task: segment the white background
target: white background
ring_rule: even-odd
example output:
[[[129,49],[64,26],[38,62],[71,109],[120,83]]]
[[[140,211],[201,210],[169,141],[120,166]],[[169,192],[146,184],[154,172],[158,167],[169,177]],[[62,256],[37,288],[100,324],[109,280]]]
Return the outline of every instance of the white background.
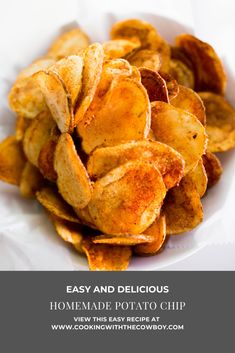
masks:
[[[9,0],[0,2],[0,80],[1,110],[7,114],[1,116],[3,126],[10,118],[6,105],[2,100],[9,83],[6,78],[14,76],[20,68],[25,66],[47,49],[51,39],[56,36],[61,26],[65,25],[76,19],[82,25],[86,25],[90,16],[95,27],[87,29],[93,37],[99,37],[103,12],[120,12],[124,13],[141,12],[153,13],[169,17],[195,29],[195,34],[213,45],[230,68],[235,66],[235,47],[234,43],[235,27],[235,2],[231,0],[137,0],[117,0],[113,1],[97,0],[39,0]],[[213,245],[213,241],[195,254],[183,260],[162,269],[183,270],[235,270],[235,244],[228,241],[229,236],[223,245],[223,232],[224,224],[219,231],[221,238],[220,244]],[[61,264],[60,259],[67,253],[63,245],[58,243],[58,255],[55,259],[54,269],[70,269],[70,263]],[[235,232],[235,222],[233,200],[232,198],[226,210],[229,222],[226,231]],[[22,265],[13,264],[8,258],[9,264],[2,267],[0,261],[0,269],[27,268]],[[10,253],[10,243],[4,242],[4,235],[0,235],[0,245],[5,246],[5,254]],[[227,95],[231,101],[235,101],[234,90],[229,85]],[[11,192],[3,195],[5,203],[14,202],[8,199]],[[231,189],[234,193],[234,179],[224,182],[231,184]],[[48,256],[50,256],[50,244],[45,243],[44,248],[48,250]],[[4,127],[0,132],[0,137],[4,136],[6,131]],[[6,221],[1,216],[0,222]],[[9,62],[15,65],[5,65]],[[27,246],[31,245],[27,239]],[[35,250],[35,258],[38,255]],[[18,254],[18,259],[22,256]],[[15,192],[12,197],[15,198]]]

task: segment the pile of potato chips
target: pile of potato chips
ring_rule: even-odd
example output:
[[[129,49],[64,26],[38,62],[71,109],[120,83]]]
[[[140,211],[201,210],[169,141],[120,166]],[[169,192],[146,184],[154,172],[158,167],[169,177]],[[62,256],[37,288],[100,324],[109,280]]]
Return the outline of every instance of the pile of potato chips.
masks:
[[[201,200],[207,189],[219,180],[223,169],[214,153],[228,150],[235,146],[235,111],[224,97],[226,77],[220,60],[212,47],[189,34],[182,34],[176,37],[175,46],[171,47],[158,33],[152,25],[140,20],[133,19],[115,23],[111,30],[111,40],[102,44],[98,43],[89,44],[89,39],[80,29],[75,28],[56,39],[45,56],[37,60],[19,74],[9,94],[10,107],[17,115],[15,136],[8,136],[0,145],[0,179],[18,186],[23,197],[35,197],[46,209],[60,237],[72,245],[78,252],[87,255],[90,270],[123,270],[127,268],[132,253],[139,256],[155,255],[161,251],[169,236],[192,230],[203,220],[203,210]]]

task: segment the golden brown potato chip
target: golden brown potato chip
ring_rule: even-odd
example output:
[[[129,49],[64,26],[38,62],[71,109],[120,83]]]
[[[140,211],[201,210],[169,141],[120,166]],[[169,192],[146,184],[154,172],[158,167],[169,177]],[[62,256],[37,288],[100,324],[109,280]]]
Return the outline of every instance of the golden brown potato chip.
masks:
[[[161,56],[161,69],[165,72],[168,68],[170,57],[170,47],[164,39],[159,35],[154,27],[149,23],[141,20],[135,19],[128,19],[130,20],[125,20],[118,22],[114,24],[111,30],[111,39],[118,39],[122,38],[127,39],[139,39],[141,43],[141,47],[144,49],[151,49],[157,51]]]
[[[199,94],[205,106],[206,110],[206,118],[207,122],[206,129],[209,139],[208,144],[208,151],[213,152],[223,152],[235,147],[235,111],[233,107],[221,96],[210,92],[201,92]]]
[[[21,143],[16,140],[15,136],[9,136],[3,140],[0,144],[0,180],[15,185],[19,185],[22,173],[26,162]]]
[[[125,56],[140,46],[140,42],[138,40],[134,41],[133,41],[126,39],[113,39],[115,40],[111,40],[104,43],[103,44],[104,53],[111,58],[121,58]]]
[[[44,181],[43,177],[37,168],[29,162],[27,161],[24,168],[21,176],[20,185],[20,192],[22,196],[28,198],[32,198],[34,197],[36,192],[42,187]]]
[[[226,77],[221,61],[212,47],[208,44],[189,34],[182,34],[176,37],[176,45],[180,47],[185,53],[193,64],[195,75],[195,91],[211,91],[219,94],[223,94],[225,90],[226,84]]]
[[[102,99],[98,99],[93,102],[82,121],[78,125],[78,132],[82,139],[82,146],[85,152],[89,153],[96,147],[102,145],[112,145],[131,140],[140,140],[148,136],[150,125],[150,105],[146,90],[144,88],[139,82],[126,78],[120,77],[112,82],[111,86],[107,93]]]
[[[100,231],[110,235],[127,234],[141,234],[154,220],[159,213],[166,191],[164,183],[160,173],[154,166],[146,162],[133,161],[125,164],[113,170],[100,179],[95,183],[91,201],[88,205],[89,211],[94,223]]]
[[[16,137],[17,141],[22,141],[24,137],[25,132],[29,126],[31,122],[31,119],[24,118],[22,115],[18,115],[16,119]]]
[[[49,187],[43,187],[41,190],[36,192],[36,196],[38,200],[49,212],[58,217],[64,220],[70,221],[71,222],[80,223],[78,219],[71,206],[65,202],[65,201],[60,195],[56,189],[56,188],[47,186]]]
[[[141,76],[141,81],[143,85],[146,89],[149,97],[150,102],[155,101],[163,101],[167,103],[169,103],[168,89],[167,88],[165,80],[156,72],[152,70],[145,68],[141,68],[139,69]]]
[[[205,168],[203,164],[202,157],[198,162],[198,164],[189,172],[188,176],[191,178],[195,185],[198,193],[201,198],[202,198],[205,193],[207,189],[207,185],[208,181],[207,174]]]
[[[131,142],[111,147],[103,147],[95,149],[88,159],[87,168],[90,177],[96,179],[102,177],[113,169],[132,160],[141,160],[150,162],[157,167],[161,174],[167,189],[177,185],[183,176],[184,170],[184,161],[181,155],[172,148],[159,142],[153,141],[133,141]]]
[[[164,72],[160,72],[161,77],[165,80],[166,86],[167,86],[168,94],[170,100],[174,98],[178,95],[179,90],[179,86],[177,81],[169,74]]]
[[[28,67],[22,70],[19,74],[9,94],[9,104],[11,109],[18,114],[23,116],[25,118],[33,118],[39,114],[43,110],[45,110],[46,106],[43,96],[40,89],[37,84],[34,77],[30,75],[32,75],[40,70],[45,69],[52,65],[54,62],[54,60],[49,58],[43,58],[34,62]]]
[[[193,89],[194,87],[194,74],[192,70],[186,65],[181,61],[176,59],[171,59],[170,64],[169,72],[171,76],[175,78],[178,83],[183,86]]]
[[[132,253],[130,246],[115,246],[103,244],[94,244],[89,237],[84,237],[82,244],[82,249],[86,254],[88,261],[90,270],[95,271],[122,271],[127,269]]]
[[[24,152],[27,158],[33,165],[38,166],[38,160],[39,154],[43,146],[47,141],[50,137],[52,132],[56,125],[49,111],[44,111],[39,114],[32,122],[26,131],[24,137],[23,144]]]
[[[82,86],[82,77],[83,67],[84,61],[83,56],[76,55],[72,55],[70,56],[62,59],[57,62],[52,66],[50,67],[49,71],[55,72],[59,77],[63,83],[67,93],[69,94],[73,108],[74,108],[81,90]]]
[[[68,132],[72,130],[73,124],[73,114],[72,103],[69,95],[66,91],[62,81],[57,74],[51,71],[40,71],[33,76],[37,81],[45,100],[47,105],[51,112],[53,118],[57,124],[58,127],[61,132]]]
[[[138,67],[144,67],[154,71],[159,71],[161,67],[161,57],[156,51],[147,49],[139,49],[135,50],[125,57],[129,62],[130,64],[135,66]]]
[[[40,151],[38,158],[38,167],[44,177],[49,180],[55,182],[57,179],[57,174],[54,168],[54,156],[56,147],[58,140],[58,138],[52,137],[44,144]]]
[[[89,212],[88,206],[85,207],[81,209],[77,208],[74,208],[74,210],[76,214],[81,222],[82,223],[94,229],[97,229],[94,224],[94,222]]]
[[[216,156],[216,155],[212,153],[207,151],[202,157],[208,180],[208,188],[209,188],[216,184],[219,180],[222,174],[223,170],[222,166],[219,160]]]
[[[175,187],[169,191],[165,199],[163,207],[163,212],[166,217],[166,231],[167,235],[174,235],[189,231],[196,227],[203,219],[203,211],[201,201],[195,183],[189,176],[185,176],[181,181],[180,185]]]
[[[82,91],[77,103],[77,108],[75,114],[75,120],[74,125],[75,127],[83,117],[90,105],[92,101],[99,83],[102,71],[102,67],[104,58],[104,51],[102,45],[98,43],[94,43],[89,46],[86,50],[84,54],[84,65],[82,79]]]
[[[206,119],[205,108],[203,103],[202,100],[198,94],[191,89],[183,86],[179,85],[179,91],[176,97],[170,100],[170,103],[174,106],[178,108],[182,109],[196,116],[200,122],[204,125],[206,124]]]
[[[83,233],[82,226],[78,224],[73,223],[60,218],[52,214],[51,213],[51,218],[57,233],[64,241],[69,243],[72,244],[79,253],[84,253],[83,248],[82,250]]]
[[[72,137],[68,134],[62,134],[60,137],[56,147],[54,159],[54,167],[56,172],[58,176],[57,180],[57,184],[60,192],[64,199],[72,206],[76,208],[84,208],[89,202],[91,198],[91,194],[92,188],[90,180],[86,170],[76,150]]]
[[[89,39],[87,35],[78,28],[74,28],[74,29],[68,31],[62,34],[57,38],[55,40],[52,44],[48,52],[48,56],[49,56],[53,58],[58,59],[62,58],[66,56],[77,54],[81,48],[86,48],[89,44]]]
[[[92,239],[93,243],[98,244],[121,245],[119,246],[133,246],[139,244],[148,243],[152,242],[153,238],[151,235],[141,234],[123,234],[121,235],[99,235],[95,237]]]
[[[145,230],[144,234],[150,235],[153,239],[150,243],[146,244],[141,244],[134,247],[134,251],[136,254],[141,256],[152,255],[156,254],[162,247],[165,241],[166,237],[166,220],[164,215],[160,215],[153,223],[149,228]]]
[[[185,161],[185,174],[189,172],[197,163],[205,151],[207,142],[207,139],[204,127],[195,116],[185,111],[163,102],[153,102],[152,104],[152,126],[151,126],[157,140],[170,146],[180,153]]]

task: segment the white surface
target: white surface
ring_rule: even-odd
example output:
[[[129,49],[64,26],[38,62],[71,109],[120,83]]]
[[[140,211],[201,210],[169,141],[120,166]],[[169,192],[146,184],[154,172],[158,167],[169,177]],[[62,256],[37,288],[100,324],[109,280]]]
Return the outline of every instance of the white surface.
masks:
[[[203,13],[200,6],[200,2],[181,0],[176,2],[172,0],[156,1],[141,1],[129,2],[121,0],[117,1],[86,1],[40,1],[35,9],[35,2],[23,0],[19,2],[10,0],[1,7],[0,31],[1,35],[0,46],[0,78],[2,83],[0,87],[1,102],[0,111],[0,139],[12,130],[13,118],[7,107],[6,96],[10,86],[18,70],[28,64],[35,58],[44,53],[50,42],[60,30],[64,26],[77,18],[80,24],[93,40],[106,40],[112,22],[123,17],[138,17],[148,20],[154,24],[165,38],[172,42],[175,35],[184,31],[193,31],[202,38],[212,43],[218,50],[226,64],[231,64],[235,57],[230,49],[235,26],[231,15],[223,17],[228,10],[222,12],[221,1],[211,1],[203,2]],[[57,236],[39,206],[35,202],[20,199],[16,188],[0,183],[0,189],[1,195],[0,206],[0,269],[86,269],[86,261],[70,250]],[[182,236],[172,237],[164,251],[156,257],[136,258],[131,262],[130,270],[147,269],[157,269],[169,267],[181,266],[179,261],[192,254],[191,259],[195,259],[194,269],[207,269],[208,259],[204,262],[202,254],[207,244],[225,244],[234,241],[235,237],[234,227],[235,223],[233,207],[235,196],[235,152],[233,151],[223,156],[223,163],[225,170],[222,180],[208,195],[204,200],[205,220],[196,230]],[[233,95],[235,86],[232,72],[230,72],[228,96],[235,102]],[[220,26],[216,25],[217,11],[213,11],[213,18],[210,14],[212,7],[220,10]],[[221,254],[222,259],[219,264],[228,263],[225,249]],[[154,13],[171,17],[173,22],[153,14]],[[186,269],[189,259],[182,261],[182,269]],[[211,252],[209,258],[212,262],[216,258]],[[231,6],[230,13],[235,13],[231,2],[227,1]],[[230,252],[231,245],[222,247]],[[214,269],[218,269],[218,264],[216,260]],[[9,26],[9,17],[14,25]],[[113,13],[105,16],[104,11]],[[8,27],[7,36],[3,34]],[[177,23],[180,19],[184,25]],[[140,14],[141,10],[145,12]]]

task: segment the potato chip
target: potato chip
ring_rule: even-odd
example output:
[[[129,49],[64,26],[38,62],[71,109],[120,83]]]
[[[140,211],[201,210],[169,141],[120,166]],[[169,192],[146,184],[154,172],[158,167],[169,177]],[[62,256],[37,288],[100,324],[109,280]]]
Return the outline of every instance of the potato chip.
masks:
[[[127,162],[133,160],[141,160],[150,162],[157,167],[161,174],[167,188],[170,188],[178,184],[182,177],[184,172],[184,161],[180,154],[170,147],[159,142],[151,141],[133,141],[131,142],[111,147],[103,147],[95,149],[88,159],[87,168],[89,174],[91,178],[96,179],[102,177],[110,171],[115,168],[126,163]]]
[[[208,151],[213,152],[223,152],[235,147],[235,111],[233,107],[221,96],[210,92],[201,92],[199,94],[205,106],[206,110],[206,117],[207,123],[206,130],[209,138],[208,145]]]
[[[137,245],[134,248],[135,255],[136,254],[142,256],[153,255],[157,253],[162,247],[165,241],[166,237],[166,220],[164,215],[160,215],[153,223],[149,228],[145,230],[144,234],[151,236],[153,239],[150,243]]]
[[[222,166],[219,160],[216,155],[208,151],[202,156],[202,157],[208,180],[208,188],[209,188],[216,184],[219,180],[222,174],[223,170]]]
[[[185,111],[163,102],[152,102],[152,128],[157,140],[170,146],[180,153],[185,161],[185,174],[189,172],[196,164],[206,149],[207,139],[204,127],[195,116]]]
[[[208,181],[207,174],[205,168],[203,164],[202,157],[198,162],[198,163],[188,174],[188,175],[192,180],[196,187],[198,193],[201,198],[203,197],[207,189],[207,185]]]
[[[171,59],[170,64],[169,72],[172,77],[181,85],[192,89],[194,88],[194,74],[192,70],[186,65],[181,61],[176,59]]]
[[[147,137],[150,127],[150,105],[146,90],[144,88],[139,82],[126,78],[120,77],[112,82],[111,87],[103,98],[95,100],[86,114],[84,118],[78,125],[78,132],[82,140],[82,146],[85,152],[89,153],[96,147],[102,145],[112,145],[131,140],[140,140]]]
[[[20,185],[20,192],[23,197],[28,198],[32,198],[34,197],[36,192],[42,187],[44,181],[43,177],[37,168],[29,162],[27,161],[24,168],[21,176]]]
[[[160,72],[161,77],[165,80],[166,86],[167,86],[168,94],[170,100],[174,98],[178,95],[179,90],[179,86],[176,80],[169,74],[164,72]]]
[[[94,244],[89,237],[84,237],[82,244],[82,248],[85,253],[87,257],[90,270],[95,271],[122,271],[127,269],[131,256],[132,252],[130,246],[115,246],[103,244]]]
[[[58,140],[58,138],[52,137],[44,144],[40,151],[38,158],[38,167],[43,176],[47,179],[53,182],[57,181],[57,174],[54,168],[54,156],[56,147]]]
[[[72,206],[76,208],[84,208],[89,202],[91,198],[91,194],[92,188],[90,180],[86,170],[76,150],[72,137],[68,134],[62,134],[60,137],[56,147],[54,158],[54,167],[56,172],[58,176],[57,180],[57,184],[60,192],[63,198]]]
[[[10,91],[9,96],[9,104],[11,109],[18,114],[23,116],[25,118],[33,118],[38,115],[41,111],[45,110],[46,106],[43,96],[40,89],[37,84],[34,77],[30,75],[32,75],[40,70],[45,69],[52,65],[55,60],[47,58],[43,58],[34,62],[28,67],[22,70],[19,74],[15,82]]]
[[[51,218],[57,233],[64,241],[69,243],[74,246],[76,250],[80,253],[84,253],[83,249],[82,248],[83,234],[84,232],[81,225],[70,222],[60,218],[52,214],[51,213]]]
[[[34,75],[34,76],[37,81],[43,95],[45,99],[47,105],[51,112],[51,114],[61,132],[68,132],[72,130],[73,124],[73,112],[72,103],[69,95],[66,91],[62,81],[61,80],[58,75],[51,71],[40,71]]]
[[[127,39],[139,39],[141,43],[141,47],[144,49],[151,49],[157,51],[161,56],[161,70],[166,71],[169,65],[170,53],[170,47],[164,39],[159,35],[154,27],[149,23],[141,20],[133,19],[125,20],[118,22],[114,24],[111,30],[111,39],[118,39],[122,38]]]
[[[171,58],[175,60],[177,60],[183,63],[188,68],[192,71],[194,71],[193,68],[193,64],[190,59],[186,54],[182,47],[181,48],[177,46],[172,46],[171,49]]]
[[[203,218],[203,211],[201,201],[196,186],[194,182],[190,177],[186,176],[182,180],[179,186],[175,187],[168,192],[163,205],[163,211],[166,217],[166,235],[174,235],[189,231],[196,227],[196,226],[202,222]]]
[[[104,53],[111,58],[121,58],[132,52],[132,51],[140,46],[140,42],[138,40],[134,41],[133,41],[126,39],[113,39],[115,40],[111,40],[104,43],[103,44]]]
[[[145,68],[141,68],[139,69],[141,76],[141,81],[143,85],[146,89],[149,97],[150,102],[155,101],[163,101],[167,103],[169,103],[168,89],[167,88],[165,80],[156,72],[152,70]]]
[[[93,243],[98,244],[121,245],[119,246],[133,246],[139,244],[148,243],[152,242],[153,238],[151,235],[139,234],[123,234],[121,235],[99,235],[95,237],[92,239]]]
[[[58,217],[64,220],[66,220],[71,222],[80,223],[78,219],[71,206],[65,202],[65,201],[60,195],[56,189],[56,188],[48,186],[49,187],[44,187],[35,193],[38,200],[49,212]]]
[[[71,55],[71,56],[64,58],[60,60],[50,67],[49,71],[55,72],[59,77],[63,83],[67,93],[69,94],[71,101],[73,109],[74,108],[81,90],[82,86],[82,76],[84,61],[83,56],[75,55]]]
[[[39,154],[43,146],[47,141],[50,137],[52,132],[56,125],[49,111],[44,111],[37,116],[32,122],[26,131],[24,137],[23,144],[24,152],[27,158],[33,165],[38,166],[38,160]]]
[[[15,185],[19,185],[22,173],[26,162],[21,143],[16,140],[15,136],[9,136],[2,141],[1,140],[0,147],[0,180]]]
[[[81,222],[82,223],[94,229],[97,229],[94,224],[94,222],[91,216],[89,211],[88,206],[85,207],[81,209],[79,208],[74,208],[74,210],[76,214]]]
[[[154,71],[159,71],[161,67],[161,57],[155,50],[143,49],[138,49],[134,50],[129,54],[125,57],[131,65],[133,65],[137,67],[144,67]]]
[[[77,103],[77,109],[75,113],[75,120],[74,125],[75,127],[83,117],[90,105],[92,101],[99,83],[102,71],[102,67],[104,58],[104,51],[102,45],[98,43],[94,43],[87,48],[84,55],[84,66],[82,80],[82,91]]]
[[[31,122],[31,119],[24,118],[22,115],[18,115],[16,119],[16,137],[17,141],[22,141],[24,137],[25,132],[29,126]]]
[[[66,56],[77,54],[81,48],[86,48],[89,44],[89,39],[87,35],[78,28],[74,28],[62,34],[57,38],[55,40],[52,44],[48,52],[48,56],[57,59],[57,60]]]
[[[151,224],[159,213],[166,191],[165,186],[160,173],[154,166],[146,162],[133,161],[125,164],[113,170],[100,179],[95,183],[91,201],[88,205],[89,211],[94,223],[100,231],[110,235],[127,234],[142,234],[145,229]]]
[[[204,125],[206,124],[206,119],[205,108],[203,103],[202,100],[198,94],[191,89],[183,86],[179,85],[179,91],[176,97],[170,100],[170,103],[174,106],[178,108],[182,109],[196,116],[199,121]]]
[[[194,70],[195,74],[195,91],[211,91],[219,94],[223,94],[225,90],[226,84],[226,77],[221,61],[212,47],[208,44],[189,34],[182,34],[176,37],[176,45],[180,47],[189,58],[193,65]]]

